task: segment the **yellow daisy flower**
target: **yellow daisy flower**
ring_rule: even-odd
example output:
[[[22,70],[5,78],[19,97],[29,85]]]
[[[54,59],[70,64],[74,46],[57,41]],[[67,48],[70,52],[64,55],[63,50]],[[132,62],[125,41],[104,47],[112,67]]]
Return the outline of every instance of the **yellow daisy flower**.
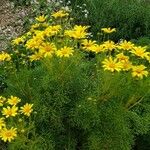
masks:
[[[71,47],[64,46],[64,47],[57,51],[56,54],[57,56],[62,57],[68,57],[72,55],[73,55],[73,48]]]
[[[91,46],[92,47],[96,45],[96,41],[95,41],[84,39],[81,44],[82,44],[82,48],[86,50],[91,50]]]
[[[24,42],[25,40],[24,39],[26,38],[22,37],[19,37],[13,40],[12,41],[13,46],[14,45],[18,45]]]
[[[117,47],[117,48],[125,50],[132,50],[130,49],[134,48],[134,44],[132,42],[128,42],[125,40],[120,43],[119,44]]]
[[[142,58],[147,58],[150,53],[148,52],[146,52],[147,47],[143,47],[139,46],[138,47],[134,47],[134,49],[130,51],[132,52],[130,53],[134,53],[133,54]]]
[[[102,28],[101,30],[105,33],[109,34],[115,32],[116,32],[116,28],[112,28],[112,30],[109,26],[109,28]]]
[[[47,18],[43,15],[39,16],[35,18],[38,22],[44,22],[46,19]]]
[[[54,43],[50,43],[46,42],[48,43],[43,43],[42,46],[39,47],[39,51],[41,55],[42,53],[44,57],[52,57],[52,56],[55,52],[56,51],[56,47]]]
[[[5,142],[8,142],[6,141],[11,142],[17,135],[17,131],[16,130],[18,129],[11,127],[13,128],[9,129],[5,128],[1,130],[0,135],[1,139]]]
[[[110,50],[111,51],[116,48],[116,46],[114,42],[109,40],[110,41],[107,41],[102,44],[105,50]]]
[[[33,38],[28,40],[25,45],[27,49],[29,49],[34,50],[39,48],[43,42],[44,38],[43,32],[38,33],[40,32],[36,33],[38,35],[34,36],[33,37]]]
[[[11,116],[15,117],[17,114],[18,107],[14,106],[11,107],[7,106],[7,108],[3,108],[2,111],[2,113],[5,117],[6,115],[6,119],[7,118]]]
[[[18,104],[18,103],[22,100],[17,97],[12,96],[9,98],[8,99],[7,103],[11,105],[15,105],[14,106]]]
[[[132,69],[132,63],[129,61],[121,61],[122,69],[124,71],[130,71],[128,70]]]
[[[113,61],[112,57],[108,57],[110,58],[106,59],[102,62],[104,70],[108,70],[112,72],[116,71],[120,72],[118,71],[121,71],[122,67],[122,64],[119,62],[117,62],[117,59],[114,59]]]
[[[33,104],[29,104],[27,103],[22,107],[21,108],[20,112],[29,117],[32,111],[33,111],[32,106],[33,108]]]
[[[7,53],[3,51],[0,53],[0,62],[3,61],[10,61],[11,60],[11,56]]]
[[[58,34],[61,29],[61,25],[57,25],[53,26],[48,26],[44,31],[44,35],[48,37],[54,36],[54,35]]]
[[[60,18],[66,17],[70,14],[68,13],[63,10],[59,10],[59,11],[52,13],[52,15],[51,16],[55,18],[55,19]]]
[[[100,45],[96,44],[92,46],[91,46],[90,50],[93,52],[97,53],[96,54],[104,51],[106,49],[102,46],[104,45]]]
[[[132,69],[132,76],[135,77],[137,76],[138,78],[142,79],[144,75],[145,76],[148,76],[148,71],[144,70],[147,68],[143,65],[138,65],[140,66],[133,66]]]
[[[88,26],[75,25],[73,29],[71,30],[66,30],[64,34],[67,36],[71,37],[75,39],[80,39],[87,38],[85,37],[89,34],[85,31],[90,27]]]
[[[120,53],[116,55],[117,59],[121,62],[128,62],[129,58],[129,57],[124,55],[123,53]]]
[[[40,27],[40,23],[36,23],[32,25],[31,24],[31,29],[30,30],[32,31],[37,28]],[[30,33],[31,33],[31,32],[30,31]]]

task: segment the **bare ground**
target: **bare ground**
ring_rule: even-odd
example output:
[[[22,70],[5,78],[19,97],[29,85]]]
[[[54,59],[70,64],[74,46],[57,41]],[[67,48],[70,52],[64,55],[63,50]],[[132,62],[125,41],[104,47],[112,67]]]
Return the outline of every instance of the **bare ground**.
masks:
[[[5,50],[9,41],[13,38],[17,37],[19,35],[23,32],[23,21],[24,17],[28,15],[31,9],[30,7],[20,7],[14,8],[13,3],[12,3],[8,0],[0,0],[0,51],[3,50]]]

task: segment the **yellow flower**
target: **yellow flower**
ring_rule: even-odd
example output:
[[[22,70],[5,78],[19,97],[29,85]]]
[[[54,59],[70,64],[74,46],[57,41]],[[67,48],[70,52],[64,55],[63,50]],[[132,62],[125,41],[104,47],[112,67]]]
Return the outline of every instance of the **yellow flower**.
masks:
[[[36,23],[32,25],[31,24],[31,29],[30,30],[32,31],[40,26],[40,23]]]
[[[70,14],[62,10],[60,10],[57,12],[52,13],[52,15],[51,16],[55,18],[55,19],[60,18],[66,17]]]
[[[0,53],[0,62],[3,61],[10,61],[11,60],[11,56],[7,53],[2,51],[2,53]]]
[[[31,28],[29,32],[31,33],[36,31],[34,30],[39,30],[37,29],[41,27],[45,27],[45,28],[49,26],[49,24],[45,22],[41,23],[36,23],[32,25],[31,24]]]
[[[58,34],[61,29],[61,25],[56,25],[54,26],[48,26],[44,31],[44,35],[46,35],[48,37],[54,36],[54,35]]]
[[[1,139],[5,142],[8,142],[6,141],[11,142],[17,135],[17,131],[16,130],[18,129],[11,127],[13,128],[9,129],[5,128],[1,130],[0,135]]]
[[[0,118],[0,130],[4,127],[6,126],[4,119],[5,118]]]
[[[27,37],[32,35],[32,33],[30,31],[26,33],[25,36]]]
[[[57,56],[62,57],[70,57],[68,56],[73,55],[73,48],[71,47],[64,46],[64,47],[57,51],[56,54]]]
[[[48,43],[43,43],[42,46],[39,47],[39,51],[42,55],[43,54],[44,57],[52,57],[52,56],[55,52],[56,51],[56,47],[54,43],[50,43],[46,42]]]
[[[138,65],[140,66],[133,66],[132,69],[132,76],[135,77],[137,76],[138,77],[141,79],[144,77],[142,76],[148,76],[148,71],[144,70],[147,68],[143,65]]]
[[[13,116],[13,117],[17,115],[17,113],[18,107],[14,106],[11,107],[7,106],[7,108],[3,108],[2,113],[2,114],[6,116],[6,118],[11,117],[9,116]]]
[[[100,29],[105,33],[108,33],[109,34],[113,32],[116,32],[116,28],[112,28],[112,30],[109,26],[109,28],[104,28]]]
[[[132,69],[132,63],[129,61],[121,61],[122,69],[124,71],[130,71],[128,70]]]
[[[129,58],[130,57],[126,56],[122,53],[116,55],[117,59],[121,62],[128,62]]]
[[[130,42],[128,42],[125,40],[120,43],[119,44],[117,47],[120,49],[127,50],[132,50],[130,49],[134,48],[134,44]]]
[[[88,26],[75,25],[73,29],[73,30],[83,32],[85,31],[90,27]]]
[[[104,70],[108,70],[112,72],[116,71],[120,72],[118,71],[121,71],[122,67],[121,63],[116,61],[118,60],[116,59],[113,60],[110,56],[108,59],[106,59],[102,62]]]
[[[148,47],[144,47],[138,46],[139,47],[134,47],[134,49],[130,51],[132,52],[130,53],[134,53],[133,54],[142,58],[147,58],[150,53],[148,52],[146,52],[146,48]]]
[[[31,39],[27,41],[25,45],[27,49],[30,49],[35,50],[33,49],[38,48],[36,40]]]
[[[22,100],[17,97],[12,96],[8,99],[7,103],[11,105],[15,105],[14,106],[18,104],[18,103]]]
[[[44,32],[45,31],[35,30],[34,33],[35,34],[34,38],[37,40],[44,40],[44,35],[45,37]]]
[[[14,45],[18,45],[24,42],[24,37],[19,37],[17,38],[13,40],[12,41],[13,46]]]
[[[85,31],[89,28],[88,26],[84,26],[78,25],[80,26],[76,25],[75,24],[73,31],[74,29],[73,35],[72,33],[73,38],[77,39],[84,38],[89,34]]]
[[[36,17],[36,20],[39,22],[44,22],[46,19],[47,18],[43,15],[42,15],[38,17]]]
[[[0,106],[4,106],[3,105],[6,100],[6,98],[2,96],[0,96]]]
[[[21,108],[20,112],[27,116],[30,116],[31,112],[33,111],[32,106],[33,108],[33,104],[29,104],[27,103],[22,107]]]
[[[104,51],[105,49],[103,45],[99,45],[95,44],[96,45],[91,46],[90,50],[93,52],[98,53]]]
[[[34,61],[40,60],[43,56],[44,55],[39,52],[36,52],[30,56],[29,57],[29,58],[31,62]]]
[[[81,44],[82,44],[82,48],[86,50],[91,50],[91,47],[96,45],[96,41],[95,41],[84,39]]]
[[[109,40],[110,41],[107,41],[102,44],[105,50],[110,50],[111,51],[116,48],[116,46],[114,42]]]
[[[28,40],[25,45],[27,49],[29,49],[34,50],[39,48],[43,42],[44,38],[43,32],[39,32],[35,34],[37,35],[32,37],[34,38]]]
[[[77,25],[76,24],[72,30],[66,30],[64,34],[67,36],[77,39],[81,39],[86,38],[86,36],[89,34],[85,31],[89,28],[88,26],[84,26],[78,25],[80,26]]]

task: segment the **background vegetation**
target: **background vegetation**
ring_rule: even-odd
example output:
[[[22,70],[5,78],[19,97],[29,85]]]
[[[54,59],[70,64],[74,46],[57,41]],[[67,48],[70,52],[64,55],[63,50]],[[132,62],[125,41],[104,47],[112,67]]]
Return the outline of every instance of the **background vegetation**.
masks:
[[[81,22],[92,25],[91,26],[91,30],[96,36],[98,30],[103,27],[113,27],[117,28],[118,32],[114,35],[113,39],[117,41],[120,39],[125,39],[129,40],[132,39],[136,39],[142,36],[150,36],[150,1],[146,0],[81,0],[71,0],[74,14],[76,14],[77,15],[76,20],[77,22]],[[87,9],[89,13],[87,18],[84,17],[85,13],[86,12],[81,12],[77,6],[77,5],[82,6],[81,4],[86,4],[86,9]]]

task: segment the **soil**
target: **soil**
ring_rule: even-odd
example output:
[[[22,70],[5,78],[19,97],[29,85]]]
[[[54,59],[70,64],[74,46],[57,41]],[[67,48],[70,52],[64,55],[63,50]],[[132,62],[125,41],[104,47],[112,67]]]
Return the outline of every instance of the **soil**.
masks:
[[[13,3],[8,0],[0,0],[0,51],[3,50],[5,50],[7,48],[7,44],[9,43],[11,39],[16,37],[20,35],[23,31],[23,21],[24,17],[28,15],[31,9],[30,7],[14,7]]]

